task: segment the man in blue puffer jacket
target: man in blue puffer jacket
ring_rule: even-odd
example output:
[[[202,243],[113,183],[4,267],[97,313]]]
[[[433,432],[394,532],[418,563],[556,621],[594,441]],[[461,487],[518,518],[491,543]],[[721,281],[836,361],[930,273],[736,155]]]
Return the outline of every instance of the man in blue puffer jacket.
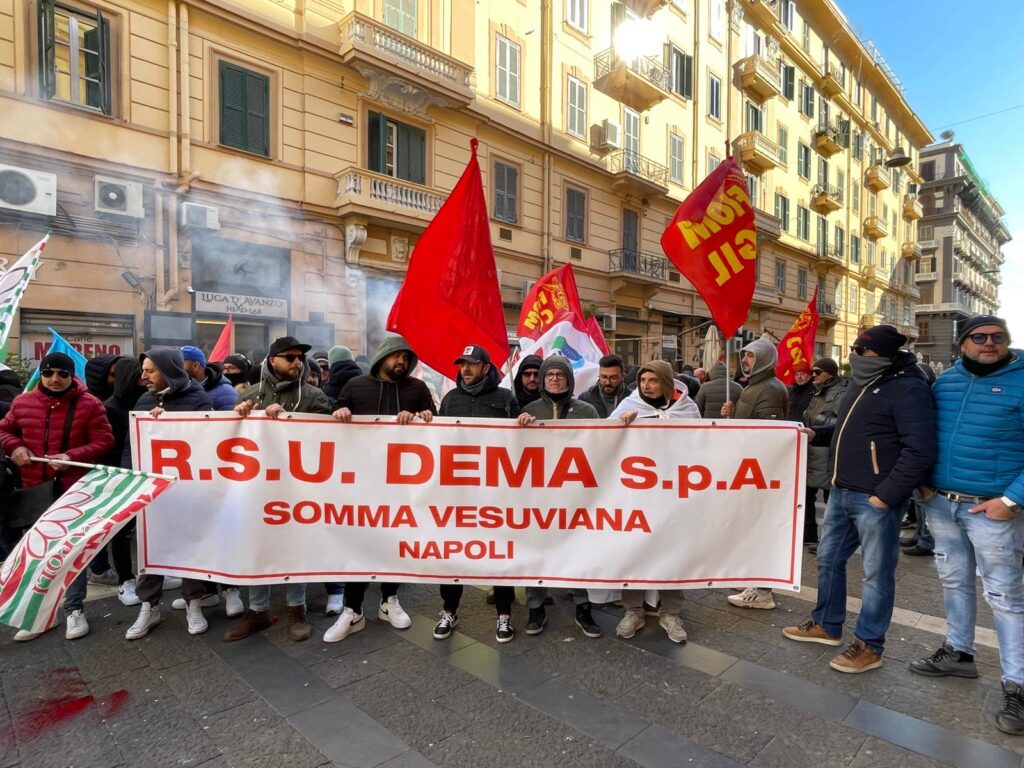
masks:
[[[935,564],[944,589],[948,630],[944,645],[929,657],[912,662],[911,671],[926,676],[978,677],[973,655],[976,618],[975,569],[980,569],[985,598],[992,609],[1000,652],[1004,704],[994,720],[998,729],[1013,735],[1024,735],[1024,590],[1022,560],[1024,553],[1024,378],[1024,354],[1010,349],[1010,337],[1005,320],[984,314],[964,321],[959,336],[961,359],[933,385],[937,411],[938,457],[929,488],[923,489],[928,523],[935,539]]]

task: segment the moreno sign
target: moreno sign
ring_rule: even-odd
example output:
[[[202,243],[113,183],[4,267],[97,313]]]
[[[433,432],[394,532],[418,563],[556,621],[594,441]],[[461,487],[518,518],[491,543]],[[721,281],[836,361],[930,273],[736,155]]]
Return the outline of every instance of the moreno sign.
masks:
[[[405,425],[368,418],[341,425],[328,417],[292,414],[277,421],[255,415],[242,419],[232,414],[134,414],[131,436],[136,467],[180,479],[139,517],[139,562],[144,571],[246,584],[298,581],[391,580],[523,585],[676,588],[739,585],[799,587],[806,444],[796,424],[756,421],[635,423],[628,427],[601,421],[553,422],[526,428],[501,420],[476,420],[470,425],[451,419]]]

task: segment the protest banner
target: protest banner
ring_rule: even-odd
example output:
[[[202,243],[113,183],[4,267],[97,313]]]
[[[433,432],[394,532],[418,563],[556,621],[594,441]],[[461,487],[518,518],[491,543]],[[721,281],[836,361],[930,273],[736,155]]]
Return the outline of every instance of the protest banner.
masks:
[[[345,425],[321,416],[290,414],[274,421],[255,414],[243,419],[231,414],[164,414],[158,418],[134,413],[130,439],[137,467],[178,477],[179,482],[145,511],[139,521],[139,565],[141,571],[244,584],[296,581],[390,581],[533,585],[672,588],[749,585],[799,588],[806,440],[794,423],[757,421],[635,423],[627,427],[606,421],[547,422],[524,428],[508,421],[440,419],[399,426],[392,417],[362,418]]]

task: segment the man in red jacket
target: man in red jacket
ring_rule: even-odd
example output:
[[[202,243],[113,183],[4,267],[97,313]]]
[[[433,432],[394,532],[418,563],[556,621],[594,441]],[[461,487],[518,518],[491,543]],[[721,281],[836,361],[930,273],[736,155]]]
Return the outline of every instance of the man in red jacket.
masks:
[[[100,462],[115,444],[105,409],[100,400],[88,392],[84,383],[74,376],[74,361],[64,353],[50,353],[42,359],[40,385],[35,389],[17,396],[12,403],[10,410],[0,424],[0,445],[20,469],[23,488],[54,480],[55,466],[30,460],[35,457],[90,463]],[[87,586],[87,569],[83,569],[65,595],[66,638],[72,640],[85,636],[90,631],[83,610]],[[88,471],[78,466],[56,470],[61,494]],[[39,634],[21,630],[14,636],[17,641],[34,640]],[[66,425],[71,418],[70,430]]]

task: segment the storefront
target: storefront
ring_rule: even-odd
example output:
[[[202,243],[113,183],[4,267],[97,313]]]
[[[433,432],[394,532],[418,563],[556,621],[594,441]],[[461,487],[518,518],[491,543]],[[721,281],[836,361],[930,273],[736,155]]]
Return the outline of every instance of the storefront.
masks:
[[[131,315],[97,314],[36,310],[27,308],[20,311],[20,354],[32,368],[37,367],[52,343],[51,328],[59,334],[87,358],[105,355],[136,355],[135,317]]]

